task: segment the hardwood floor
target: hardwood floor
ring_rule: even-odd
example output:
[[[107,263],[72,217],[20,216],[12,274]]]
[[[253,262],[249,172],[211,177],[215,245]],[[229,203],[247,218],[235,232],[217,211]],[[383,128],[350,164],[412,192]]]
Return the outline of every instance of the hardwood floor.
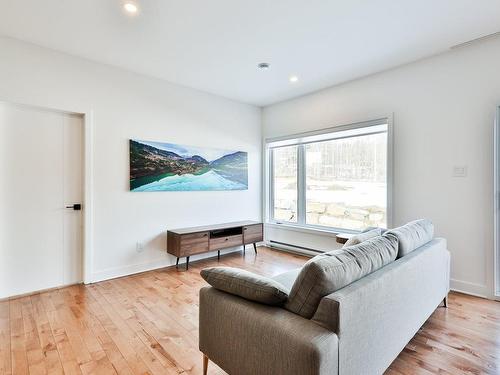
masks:
[[[198,349],[198,291],[205,283],[198,274],[202,268],[218,264],[239,267],[270,276],[298,267],[308,259],[300,256],[259,248],[258,257],[251,251],[222,256],[219,264],[215,258],[191,263],[189,271],[169,268],[85,286],[73,286],[8,301],[0,302],[0,375],[10,374],[202,374],[202,356]],[[455,293],[449,296],[449,309],[439,307],[386,372],[389,374],[500,374],[500,303]],[[225,374],[210,362],[209,374]]]

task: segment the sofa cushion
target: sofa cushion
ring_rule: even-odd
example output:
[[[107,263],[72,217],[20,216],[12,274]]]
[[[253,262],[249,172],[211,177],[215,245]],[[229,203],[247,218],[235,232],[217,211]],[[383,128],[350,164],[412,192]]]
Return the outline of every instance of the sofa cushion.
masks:
[[[380,229],[382,235],[383,234],[388,230],[386,228],[376,227],[370,226],[372,227],[367,227],[361,232],[363,233],[376,229]]]
[[[273,280],[281,284],[287,288],[289,290],[291,289],[293,285],[301,270],[301,268],[298,268],[293,270],[282,273],[276,276],[272,277]]]
[[[359,244],[360,243],[371,238],[376,237],[382,235],[382,231],[380,228],[377,228],[357,234],[349,238],[343,246],[343,247],[347,247]]]
[[[217,289],[235,295],[242,297],[249,300],[269,305],[282,305],[288,296],[289,289],[272,279],[249,272],[241,269],[228,267],[214,267],[203,269],[200,273],[204,280]]]
[[[392,229],[387,232],[397,237],[399,244],[398,254],[397,258],[401,258],[416,249],[432,240],[434,235],[434,227],[432,221],[425,219],[415,220],[400,227]]]
[[[290,292],[288,300],[284,305],[286,309],[309,319],[313,316],[322,298],[371,273],[394,261],[398,252],[398,241],[394,235],[385,235],[374,237],[356,245],[325,253],[317,256],[308,261],[301,270]]]

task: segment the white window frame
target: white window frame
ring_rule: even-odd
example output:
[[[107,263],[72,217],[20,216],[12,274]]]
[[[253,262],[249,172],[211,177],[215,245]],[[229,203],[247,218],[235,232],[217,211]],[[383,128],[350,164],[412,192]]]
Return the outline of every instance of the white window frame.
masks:
[[[264,191],[265,195],[264,204],[264,214],[266,224],[270,225],[315,232],[340,233],[355,233],[359,231],[347,229],[308,224],[306,222],[306,192],[305,159],[305,149],[304,145],[315,142],[343,138],[332,134],[345,131],[352,131],[356,129],[365,129],[374,126],[387,125],[387,226],[392,228],[393,214],[393,200],[392,196],[393,188],[393,126],[392,115],[378,118],[374,120],[359,122],[351,124],[332,127],[315,131],[279,137],[265,139],[264,144],[264,167],[265,173],[264,184]],[[275,220],[273,216],[274,212],[274,202],[273,157],[272,148],[287,146],[290,145],[298,145],[297,166],[297,223]],[[370,132],[363,131],[362,135],[370,134]],[[331,133],[333,137],[328,137]],[[376,134],[375,130],[372,134]]]

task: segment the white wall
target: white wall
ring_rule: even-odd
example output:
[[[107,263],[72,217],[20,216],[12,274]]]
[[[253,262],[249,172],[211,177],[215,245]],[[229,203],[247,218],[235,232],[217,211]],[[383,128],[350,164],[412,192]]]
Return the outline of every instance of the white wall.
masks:
[[[452,288],[480,295],[491,295],[493,282],[493,131],[496,108],[500,105],[500,38],[446,53],[438,56],[292,100],[266,107],[263,112],[264,137],[274,137],[376,118],[394,113],[394,159],[395,163],[394,208],[394,226],[417,218],[426,217],[434,221],[437,235],[447,238],[452,257]],[[453,165],[468,165],[467,178],[452,178]],[[324,246],[324,237],[316,246]]]
[[[0,100],[77,112],[92,111],[93,115],[94,184],[93,197],[93,256],[91,276],[94,281],[173,264],[176,259],[166,254],[166,229],[246,219],[260,220],[261,216],[261,109],[219,97],[88,61],[6,38],[0,38]],[[142,139],[247,151],[249,155],[249,189],[244,191],[131,193],[128,184],[129,169],[128,138]],[[143,242],[145,249],[141,254],[136,251],[136,241]]]

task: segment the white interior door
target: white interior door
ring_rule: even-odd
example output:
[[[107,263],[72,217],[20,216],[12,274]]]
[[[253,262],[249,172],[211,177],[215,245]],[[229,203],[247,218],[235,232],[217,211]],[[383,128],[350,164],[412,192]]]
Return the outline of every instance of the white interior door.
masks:
[[[83,124],[82,116],[15,105],[0,103],[0,298],[81,282],[82,278],[82,212],[65,207],[78,203],[82,204]]]

